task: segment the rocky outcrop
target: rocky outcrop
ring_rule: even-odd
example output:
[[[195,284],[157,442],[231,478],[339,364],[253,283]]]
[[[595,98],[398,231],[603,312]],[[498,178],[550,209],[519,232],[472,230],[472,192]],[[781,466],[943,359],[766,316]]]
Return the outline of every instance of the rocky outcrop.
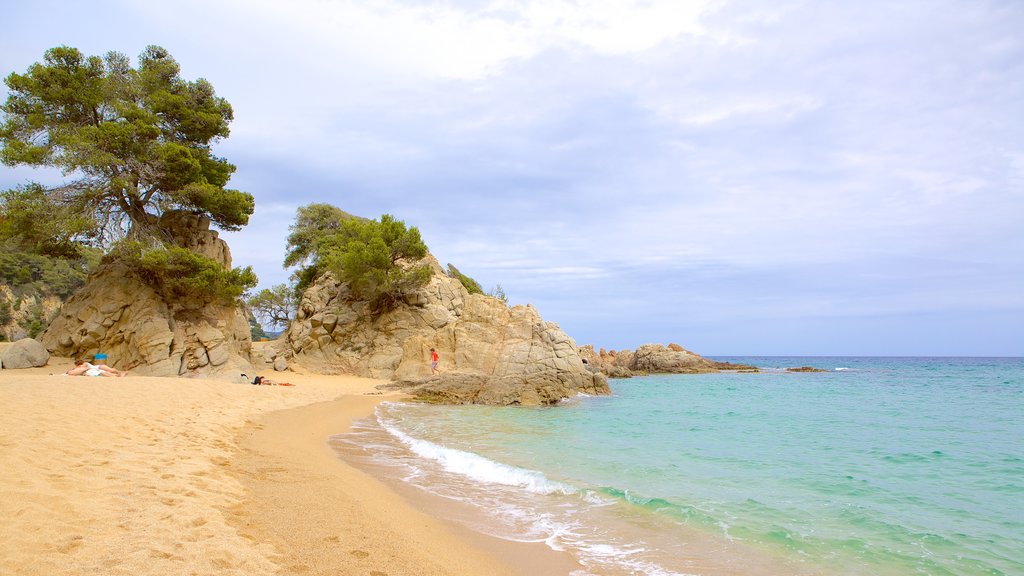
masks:
[[[458,279],[448,277],[435,259],[426,257],[434,273],[428,285],[406,297],[404,303],[391,311],[373,315],[369,303],[353,300],[347,286],[326,274],[306,291],[291,327],[272,352],[263,355],[266,364],[285,361],[315,372],[344,373],[396,381],[395,386],[432,401],[455,403],[546,405],[578,393],[609,394],[605,376],[588,370],[578,353],[576,343],[555,324],[543,320],[533,306],[509,307],[496,298],[467,292]],[[430,349],[435,348],[440,356],[440,375],[431,376]]]
[[[622,378],[645,374],[660,373],[690,374],[729,371],[757,371],[757,367],[715,361],[702,357],[674,343],[666,346],[655,344],[646,344],[636,350],[608,351],[602,348],[596,353],[592,345],[587,345],[580,350],[582,356],[597,370],[614,378]]]
[[[655,344],[647,344],[638,348],[634,353],[630,367],[633,372],[664,373],[701,373],[716,372],[720,370],[715,362],[704,358],[677,345],[664,346]]]
[[[609,378],[628,378],[634,375],[630,367],[634,353],[630,350],[619,351],[602,349],[595,351],[593,345],[584,345],[580,350],[581,357],[586,361],[590,369],[606,374]]]
[[[803,366],[799,367],[791,367],[784,369],[788,372],[827,372],[827,370],[822,369],[810,366]]]
[[[251,341],[249,323],[240,309],[223,305],[165,301],[150,287],[137,278],[121,262],[104,263],[92,274],[86,286],[67,301],[41,338],[44,345],[56,355],[89,359],[99,352],[107,355],[107,364],[142,375],[163,376],[236,376],[251,369],[250,357]],[[209,220],[195,215],[174,212],[161,219],[160,226],[180,244],[217,260],[227,268],[231,267],[230,251],[215,231],[209,230]]]
[[[25,338],[5,346],[0,353],[0,367],[7,369],[21,369],[45,366],[49,360],[50,354],[42,344],[34,339]]]
[[[28,329],[35,325],[37,330],[46,325],[56,314],[62,303],[61,299],[56,296],[32,294],[17,297],[11,287],[0,283],[0,341],[15,341],[32,336]]]

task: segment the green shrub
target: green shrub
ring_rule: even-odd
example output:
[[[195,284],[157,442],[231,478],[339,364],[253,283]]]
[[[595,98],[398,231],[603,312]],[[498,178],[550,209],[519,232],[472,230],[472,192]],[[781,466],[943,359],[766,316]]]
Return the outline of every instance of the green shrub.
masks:
[[[266,333],[255,317],[251,313],[248,318],[250,329],[251,340],[255,342],[268,337]]]
[[[13,312],[10,303],[5,300],[0,302],[0,326],[4,326],[10,322],[13,316]]]
[[[473,279],[460,272],[453,264],[449,263],[447,272],[449,277],[458,279],[467,291],[471,294],[484,294],[483,289],[479,283]]]
[[[429,265],[417,263],[428,254],[417,227],[406,228],[406,224],[390,215],[383,215],[379,221],[375,220],[350,219],[342,221],[337,231],[323,238],[318,247],[319,251],[313,267],[332,271],[343,281],[348,282],[353,297],[367,301],[379,312],[393,308],[407,295],[429,282],[431,271]]]
[[[488,291],[488,295],[495,298],[499,300],[503,303],[507,305],[508,303],[508,298],[500,284],[497,284],[494,289],[489,292]]]
[[[32,307],[29,315],[22,319],[18,324],[25,329],[29,338],[35,338],[49,325],[49,320],[45,316],[43,309],[41,305],[37,305]]]
[[[139,278],[154,289],[168,302],[173,302],[185,307],[198,307],[211,303],[230,305],[237,304],[245,292],[257,284],[257,277],[250,267],[227,270],[216,261],[187,249],[174,246],[143,248],[139,243],[124,243],[111,255],[117,259],[126,262]]]
[[[74,257],[60,257],[42,254],[24,248],[15,241],[9,240],[0,242],[0,283],[8,284],[15,293],[30,296],[43,297],[53,295],[65,300],[86,283],[89,274],[98,264],[100,250],[82,246]]]

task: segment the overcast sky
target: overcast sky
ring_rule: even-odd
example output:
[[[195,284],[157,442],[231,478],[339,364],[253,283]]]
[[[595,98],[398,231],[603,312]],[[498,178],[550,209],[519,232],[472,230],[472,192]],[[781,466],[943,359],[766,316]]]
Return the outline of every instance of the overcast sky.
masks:
[[[705,355],[1024,355],[1024,2],[1011,1],[578,1],[225,0],[36,2],[6,5],[0,45],[0,73],[23,72],[49,48],[64,43],[96,56],[113,49],[135,57],[149,44],[163,45],[180,62],[184,79],[206,78],[234,107],[232,134],[215,149],[239,167],[230,185],[255,195],[258,208],[244,232],[225,234],[237,265],[252,265],[265,287],[286,281],[285,238],[298,206],[323,201],[368,218],[390,213],[416,227],[441,264],[453,263],[488,289],[500,284],[513,304],[530,303],[582,344],[619,349],[672,341]],[[0,189],[47,175],[2,167]]]

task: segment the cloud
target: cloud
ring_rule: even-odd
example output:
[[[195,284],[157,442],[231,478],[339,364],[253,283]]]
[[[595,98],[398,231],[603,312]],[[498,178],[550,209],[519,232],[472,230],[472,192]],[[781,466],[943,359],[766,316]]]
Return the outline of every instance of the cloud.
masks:
[[[283,281],[284,238],[297,206],[322,200],[367,217],[389,212],[420,228],[433,253],[490,287],[500,283],[514,302],[530,302],[583,341],[632,345],[676,331],[696,349],[727,351],[730,326],[737,346],[772,348],[772,322],[802,327],[787,331],[795,351],[814,352],[818,341],[840,342],[829,332],[837,319],[868,329],[913,334],[901,324],[917,314],[924,332],[941,317],[976,328],[971,312],[993,322],[1019,316],[1024,254],[1019,215],[1024,213],[1024,107],[1024,7],[1014,2],[923,1],[838,3],[720,1],[706,2],[436,1],[188,1],[178,10],[127,1],[87,9],[20,8],[23,22],[47,9],[61,37],[18,30],[3,42],[0,65],[22,71],[49,46],[67,42],[97,54],[112,47],[134,55],[148,43],[163,44],[180,60],[185,77],[207,77],[236,108],[231,137],[216,148],[239,167],[231,185],[256,194],[258,210],[247,230],[227,235],[238,264],[252,263],[266,285]],[[73,21],[94,21],[97,13],[122,15],[133,24],[105,26],[125,32],[113,40]],[[955,329],[937,348],[955,349]],[[992,338],[989,349],[1006,352],[1009,344]],[[0,185],[25,174],[4,170]],[[1014,331],[992,325],[1002,339]]]

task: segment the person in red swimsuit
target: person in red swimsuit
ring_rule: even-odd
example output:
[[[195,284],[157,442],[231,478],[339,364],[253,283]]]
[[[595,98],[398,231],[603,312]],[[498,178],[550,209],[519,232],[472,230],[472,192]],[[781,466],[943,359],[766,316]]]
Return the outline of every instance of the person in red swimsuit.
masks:
[[[438,367],[439,363],[439,357],[435,349],[431,348],[430,350],[431,354],[431,365],[432,375],[439,373]]]

